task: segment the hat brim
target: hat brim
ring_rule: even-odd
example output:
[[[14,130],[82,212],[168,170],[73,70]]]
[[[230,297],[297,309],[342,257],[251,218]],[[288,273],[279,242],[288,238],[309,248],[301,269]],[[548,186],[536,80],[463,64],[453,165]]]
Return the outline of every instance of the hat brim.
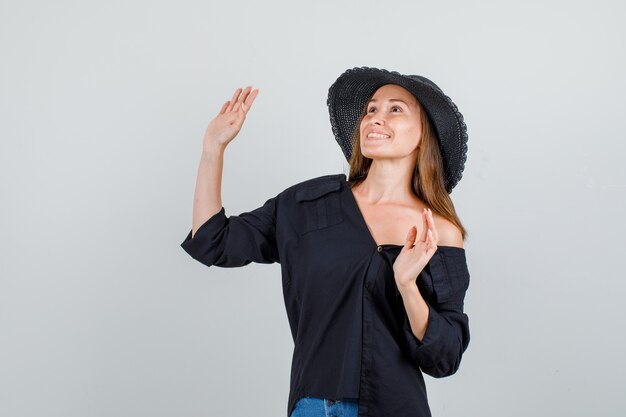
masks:
[[[351,137],[368,100],[375,92],[380,87],[387,84],[397,84],[411,92],[421,104],[431,121],[435,131],[444,163],[444,184],[449,194],[461,178],[466,159],[468,134],[467,128],[462,115],[455,104],[436,84],[424,77],[415,75],[404,75],[394,71],[365,67],[358,67],[345,71],[329,88],[327,103],[329,109],[332,131],[347,160],[351,158],[352,148]]]

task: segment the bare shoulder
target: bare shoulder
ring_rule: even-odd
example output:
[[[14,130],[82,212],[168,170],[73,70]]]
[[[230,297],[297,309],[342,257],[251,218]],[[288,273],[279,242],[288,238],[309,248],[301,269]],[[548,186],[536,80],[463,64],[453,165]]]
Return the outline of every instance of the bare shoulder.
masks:
[[[463,242],[461,230],[453,223],[447,219],[438,215],[434,217],[439,239],[438,245],[442,246],[446,246],[463,247]]]

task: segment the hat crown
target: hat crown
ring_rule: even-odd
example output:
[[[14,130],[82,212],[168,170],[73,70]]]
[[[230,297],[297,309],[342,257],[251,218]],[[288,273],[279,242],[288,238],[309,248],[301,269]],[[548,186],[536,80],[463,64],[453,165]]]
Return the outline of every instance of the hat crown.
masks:
[[[427,78],[423,76],[417,75],[409,75],[407,76],[416,80],[427,84],[440,92],[442,92],[441,88],[438,87],[434,82]]]

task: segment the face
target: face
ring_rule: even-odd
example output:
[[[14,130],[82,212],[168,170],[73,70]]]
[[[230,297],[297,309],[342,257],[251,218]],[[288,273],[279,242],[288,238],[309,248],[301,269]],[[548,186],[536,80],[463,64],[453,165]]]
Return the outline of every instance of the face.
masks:
[[[400,85],[388,84],[381,87],[375,92],[367,106],[366,113],[360,124],[361,150],[363,156],[373,159],[413,157],[417,156],[417,147],[421,138],[421,124],[418,103],[414,95]]]

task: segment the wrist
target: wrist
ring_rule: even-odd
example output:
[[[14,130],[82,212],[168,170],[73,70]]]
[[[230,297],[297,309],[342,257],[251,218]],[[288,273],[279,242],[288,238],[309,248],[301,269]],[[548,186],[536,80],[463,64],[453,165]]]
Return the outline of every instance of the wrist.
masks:
[[[413,281],[411,281],[407,284],[397,285],[399,291],[402,297],[405,297],[406,295],[410,296],[414,296],[417,294],[421,295],[416,283],[413,279]]]
[[[212,158],[216,156],[223,156],[224,152],[225,152],[226,146],[222,144],[214,143],[216,142],[211,142],[211,143],[203,145],[202,156]]]

